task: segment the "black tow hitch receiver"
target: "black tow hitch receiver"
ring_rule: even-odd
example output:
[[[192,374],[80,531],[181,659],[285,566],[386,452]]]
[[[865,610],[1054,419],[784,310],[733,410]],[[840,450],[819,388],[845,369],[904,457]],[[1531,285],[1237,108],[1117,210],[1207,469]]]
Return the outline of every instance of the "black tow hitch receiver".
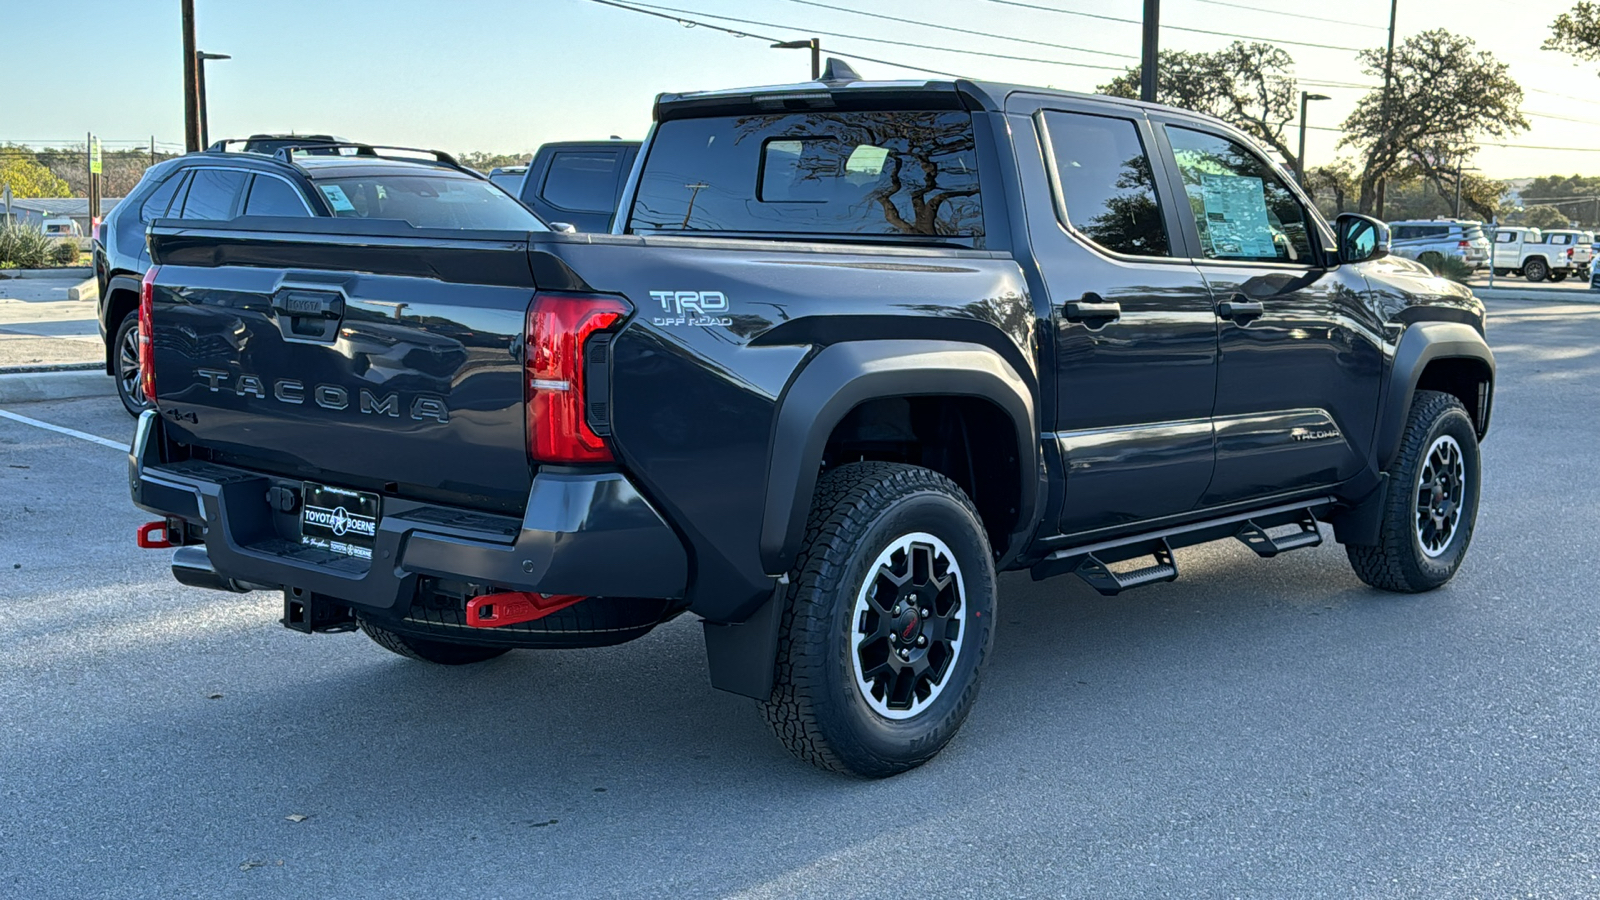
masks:
[[[303,589],[290,587],[284,590],[284,615],[281,623],[289,629],[308,634],[315,633],[339,633],[353,631],[358,627],[351,608],[338,603],[332,598]]]

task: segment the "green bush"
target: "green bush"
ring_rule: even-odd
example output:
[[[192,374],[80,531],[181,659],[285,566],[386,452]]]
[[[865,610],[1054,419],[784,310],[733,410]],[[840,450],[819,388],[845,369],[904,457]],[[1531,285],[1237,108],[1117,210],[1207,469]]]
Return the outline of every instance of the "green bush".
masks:
[[[1428,267],[1436,275],[1464,285],[1475,272],[1475,267],[1469,264],[1462,259],[1452,256],[1445,256],[1437,253],[1438,259],[1427,261]],[[1429,256],[1427,252],[1422,256]]]
[[[78,260],[81,249],[76,239],[67,238],[58,241],[51,252],[53,262],[59,266],[67,266],[74,265]]]
[[[53,248],[52,242],[40,229],[19,223],[0,224],[0,265],[19,268],[40,268],[48,265],[52,258]]]

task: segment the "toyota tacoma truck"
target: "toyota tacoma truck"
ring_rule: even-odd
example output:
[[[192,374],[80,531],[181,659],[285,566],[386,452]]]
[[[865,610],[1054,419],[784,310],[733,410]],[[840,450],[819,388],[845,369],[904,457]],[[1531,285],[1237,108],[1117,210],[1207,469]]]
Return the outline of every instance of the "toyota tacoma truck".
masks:
[[[876,778],[916,767],[949,743],[973,705],[995,628],[998,572],[1077,576],[1105,595],[1177,578],[1177,547],[1236,539],[1264,558],[1336,538],[1360,581],[1385,591],[1420,592],[1448,582],[1472,541],[1495,371],[1479,300],[1387,251],[1386,226],[1353,214],[1328,225],[1289,176],[1240,131],[1195,113],[1117,99],[970,81],[864,82],[836,65],[824,79],[797,85],[661,95],[611,234],[432,229],[386,218],[381,191],[350,187],[374,205],[369,217],[153,221],[140,312],[146,411],[129,452],[132,501],[157,516],[138,535],[146,546],[172,546],[175,578],[203,588],[281,593],[284,625],[307,633],[361,630],[391,652],[439,664],[475,663],[518,648],[590,647],[628,641],[685,612],[702,620],[711,686],[756,698],[771,730],[796,755],[826,769]]]

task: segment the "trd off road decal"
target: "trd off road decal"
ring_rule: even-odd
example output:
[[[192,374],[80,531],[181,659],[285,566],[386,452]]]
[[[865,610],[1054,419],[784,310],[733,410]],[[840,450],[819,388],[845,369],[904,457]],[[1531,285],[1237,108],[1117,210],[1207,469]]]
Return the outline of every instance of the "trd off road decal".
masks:
[[[731,317],[717,314],[727,312],[730,307],[728,299],[721,291],[650,291],[650,296],[659,303],[664,315],[651,317],[653,324],[659,327],[684,326],[705,327],[732,325]]]

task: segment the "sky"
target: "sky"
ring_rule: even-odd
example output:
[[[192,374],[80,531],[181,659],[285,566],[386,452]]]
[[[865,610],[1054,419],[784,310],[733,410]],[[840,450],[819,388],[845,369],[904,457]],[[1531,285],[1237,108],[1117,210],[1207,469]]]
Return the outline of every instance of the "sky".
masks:
[[[199,48],[234,58],[207,64],[211,138],[271,132],[331,133],[362,141],[463,151],[528,152],[545,141],[644,136],[655,93],[802,81],[809,77],[809,54],[583,0],[195,0]],[[825,32],[949,48],[932,49],[822,34],[824,53],[861,54],[884,62],[850,61],[865,78],[902,78],[944,74],[1092,92],[1124,66],[1137,62],[1139,26],[985,0],[640,0],[735,29],[787,40]],[[0,143],[76,143],[92,131],[114,148],[156,141],[162,149],[182,149],[180,0],[0,0],[0,34],[6,35],[8,83],[0,109]],[[1552,174],[1600,174],[1600,151],[1600,142],[1600,65],[1539,49],[1551,22],[1570,0],[1456,0],[1448,4],[1399,0],[1398,38],[1437,26],[1467,35],[1507,64],[1526,92],[1523,109],[1534,126],[1507,147],[1485,147],[1474,161],[1483,174],[1497,179]],[[1308,7],[1325,21],[1304,19],[1273,0],[1167,0],[1162,5],[1162,48],[1215,51],[1234,39],[1183,28],[1332,46],[1281,45],[1295,58],[1298,78],[1344,84],[1372,83],[1348,48],[1382,47],[1389,9],[1386,0],[1354,0]],[[1333,99],[1311,104],[1308,166],[1332,160],[1339,134],[1323,129],[1343,121],[1365,89],[1302,84]],[[1026,0],[1035,5],[1139,20],[1142,0]],[[1026,39],[1028,43],[951,32],[937,24]],[[86,33],[96,37],[85,68],[76,47]],[[856,14],[850,10],[914,20],[900,23]],[[712,15],[760,21],[766,26],[712,19]],[[955,50],[1035,59],[1005,59]]]

